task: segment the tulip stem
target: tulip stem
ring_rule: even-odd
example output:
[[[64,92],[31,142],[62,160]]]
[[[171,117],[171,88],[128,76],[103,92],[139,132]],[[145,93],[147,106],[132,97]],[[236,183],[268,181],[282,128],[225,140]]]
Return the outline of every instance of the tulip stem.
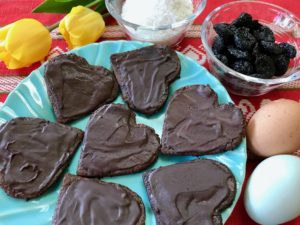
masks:
[[[50,32],[58,27],[61,21],[60,19],[59,21],[58,21],[55,23],[49,26],[47,26],[47,28],[49,31]]]
[[[103,0],[96,0],[86,5],[85,7],[90,8],[96,5],[102,1]]]
[[[59,21],[58,21],[55,23],[49,26],[47,26],[47,28],[49,31],[50,32],[57,28],[59,25],[61,21],[60,19]],[[86,5],[85,7],[90,8],[95,6],[102,1],[104,0],[96,0]],[[108,13],[103,14],[102,16],[104,19],[109,16],[111,15]]]

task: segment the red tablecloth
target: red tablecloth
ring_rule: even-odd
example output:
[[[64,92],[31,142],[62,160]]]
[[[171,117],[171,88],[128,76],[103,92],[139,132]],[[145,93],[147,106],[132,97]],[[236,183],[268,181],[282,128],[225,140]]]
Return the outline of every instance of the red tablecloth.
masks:
[[[52,14],[31,14],[31,10],[39,4],[42,0],[0,0],[0,27],[22,18],[28,17],[37,19],[46,25],[50,25],[59,20],[63,16]],[[200,39],[200,35],[201,23],[207,14],[216,7],[230,1],[226,0],[208,0],[206,8],[189,31],[186,38],[175,49],[193,58],[199,63],[207,67],[205,52]],[[248,120],[259,107],[271,100],[283,98],[293,99],[300,102],[300,82],[296,82],[291,85],[285,86],[266,95],[258,97],[248,98],[240,98],[242,97],[232,95],[233,99],[238,106],[242,108],[247,120]],[[7,70],[2,62],[0,64],[0,104],[5,101],[6,98],[10,91],[26,76],[34,69],[38,67],[41,63],[37,63],[31,67],[18,70]],[[232,214],[226,224],[227,225],[256,225],[248,216],[243,206],[243,192]],[[300,17],[300,0],[264,0],[281,6],[282,6]],[[107,30],[102,39],[124,39],[125,35],[114,22],[113,20],[109,20],[108,23]],[[62,52],[67,51],[66,45],[63,39],[54,31],[52,34],[53,42],[51,51],[48,57],[52,57]],[[248,160],[246,178],[245,183],[258,162],[254,161]],[[285,224],[286,225],[300,225],[300,217],[286,224]]]

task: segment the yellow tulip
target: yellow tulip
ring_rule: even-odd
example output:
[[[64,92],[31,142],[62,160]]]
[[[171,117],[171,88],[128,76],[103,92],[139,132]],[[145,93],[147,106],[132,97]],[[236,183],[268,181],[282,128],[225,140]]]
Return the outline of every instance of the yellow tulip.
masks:
[[[101,15],[93,10],[82,6],[77,6],[72,8],[71,12],[65,16],[59,25],[59,31],[64,37],[70,49],[82,46],[97,41],[103,33],[105,29],[105,23]]]
[[[39,21],[32,19],[21,19],[0,29],[0,60],[4,61],[4,62],[8,69],[16,69],[28,66],[35,62],[39,61],[44,59],[47,55],[50,49],[52,40],[49,31]]]

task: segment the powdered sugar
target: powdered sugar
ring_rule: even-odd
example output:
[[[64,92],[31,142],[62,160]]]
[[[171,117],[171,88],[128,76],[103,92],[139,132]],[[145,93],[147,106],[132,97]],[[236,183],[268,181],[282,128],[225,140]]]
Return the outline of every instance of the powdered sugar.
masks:
[[[136,24],[146,26],[155,26],[155,27],[164,25],[168,25],[182,20],[186,18],[191,15],[192,15],[193,11],[193,6],[191,0],[126,0],[123,6],[122,11],[122,15],[123,19]]]
[[[128,34],[134,39],[151,42],[171,45],[176,43],[183,37],[184,33],[190,24],[190,22],[184,24],[184,25],[174,28],[170,28],[163,30],[156,30],[155,27],[170,25],[183,20],[187,18],[193,14],[193,7],[192,0],[126,0],[123,5],[121,15],[123,19],[127,21],[141,26],[146,26],[154,28],[152,29],[145,29],[142,27],[135,28],[130,26],[125,25]]]

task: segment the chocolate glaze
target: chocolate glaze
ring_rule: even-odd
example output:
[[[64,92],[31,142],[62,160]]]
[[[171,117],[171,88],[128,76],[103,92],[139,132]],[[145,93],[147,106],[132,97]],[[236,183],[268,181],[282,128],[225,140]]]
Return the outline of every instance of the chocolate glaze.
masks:
[[[164,46],[154,46],[146,47],[136,50],[112,55],[111,60],[112,66],[121,89],[123,98],[129,105],[129,107],[139,112],[147,114],[152,114],[158,111],[164,104],[168,96],[168,92],[169,84],[177,78],[179,77],[180,71],[180,62],[178,56],[171,48]]]
[[[193,85],[182,88],[176,91],[169,103],[164,123],[162,138],[162,152],[166,154],[185,155],[196,155],[211,154],[221,152],[235,148],[241,141],[244,134],[244,121],[242,111],[232,104],[227,104],[219,105],[217,96],[209,86],[197,85]]]
[[[104,104],[113,101],[117,95],[118,91],[118,85],[112,73],[103,67],[89,65],[85,59],[74,54],[63,54],[51,59],[45,67],[45,79],[49,96],[58,122],[64,123],[73,120],[77,119]]]
[[[140,225],[144,224],[144,207],[140,198],[134,193],[127,188],[118,184],[108,183],[102,181],[78,177],[70,175],[66,175],[65,177],[63,186],[61,190],[55,215],[53,221],[53,225],[108,225],[112,224],[117,225]]]
[[[77,172],[78,175],[85,176],[99,176],[97,177],[125,174],[132,173],[144,169],[154,162],[157,158],[160,145],[160,140],[153,129],[141,124],[136,124],[134,113],[123,105],[117,104],[111,104],[103,106],[93,113],[87,126],[86,133],[83,143],[83,147]]]
[[[59,124],[52,123],[43,119],[31,118],[15,118],[1,126],[0,131],[0,186],[10,195],[14,197],[28,199],[36,197],[45,192],[61,173],[74,153],[77,147],[80,143],[83,137],[83,132],[78,129]]]
[[[161,225],[221,225],[222,221],[220,213],[224,209],[230,206],[234,198],[236,190],[235,179],[229,169],[222,164],[212,160],[207,160],[201,159],[172,165],[160,168],[149,172],[144,175],[144,180],[152,208],[156,216],[157,223]]]

